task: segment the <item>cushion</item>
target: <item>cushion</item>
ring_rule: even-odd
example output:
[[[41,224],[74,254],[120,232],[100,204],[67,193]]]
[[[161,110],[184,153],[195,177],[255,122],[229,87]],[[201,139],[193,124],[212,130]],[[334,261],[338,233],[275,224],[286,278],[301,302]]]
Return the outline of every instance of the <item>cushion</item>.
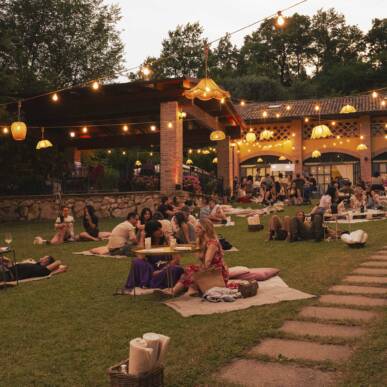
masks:
[[[246,267],[242,266],[236,266],[234,267],[230,267],[229,270],[229,277],[230,279],[234,278],[238,278],[239,276],[244,274],[249,273],[250,269]]]
[[[275,268],[252,268],[254,269],[250,269],[249,273],[246,273],[239,276],[238,279],[246,280],[251,281],[255,280],[258,281],[264,281],[273,277],[277,275],[280,271],[279,269]]]
[[[352,232],[349,234],[343,234],[341,237],[341,238],[345,243],[350,244],[365,244],[368,238],[368,234],[362,230],[355,230],[357,231]]]

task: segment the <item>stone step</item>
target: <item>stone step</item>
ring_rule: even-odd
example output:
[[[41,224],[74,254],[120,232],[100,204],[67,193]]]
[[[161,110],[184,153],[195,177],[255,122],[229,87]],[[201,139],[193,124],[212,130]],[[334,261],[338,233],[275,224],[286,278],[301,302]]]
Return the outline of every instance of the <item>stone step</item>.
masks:
[[[379,261],[368,261],[360,264],[360,266],[365,267],[387,267],[387,262]]]
[[[371,255],[373,256],[369,256],[368,259],[373,260],[387,261],[387,255]]]
[[[353,351],[349,346],[339,345],[329,345],[305,341],[281,339],[265,339],[263,342],[253,348],[249,353],[251,355],[265,355],[275,359],[279,358],[282,356],[288,359],[313,361],[320,362],[326,361],[337,362],[347,360],[351,355]]]
[[[372,307],[387,306],[387,299],[375,298],[368,297],[359,295],[324,295],[319,298],[319,303],[331,304],[342,305],[361,306]]]
[[[345,308],[329,307],[319,307],[309,306],[302,309],[299,314],[300,317],[313,318],[324,320],[340,320],[363,321],[369,321],[377,317],[378,317],[378,313],[369,311],[357,310]]]
[[[359,275],[351,275],[344,278],[345,283],[346,282],[357,283],[366,283],[383,284],[387,284],[387,278],[383,277],[362,276]]]
[[[369,287],[365,286],[345,285],[335,285],[337,286],[333,286],[328,290],[331,292],[339,292],[355,294],[387,294],[387,287]]]
[[[354,274],[358,274],[375,275],[379,276],[377,275],[383,276],[387,275],[387,267],[386,269],[378,268],[366,268],[362,267],[354,270],[353,271]]]
[[[365,330],[359,327],[345,326],[338,325],[299,321],[286,321],[280,329],[281,332],[293,334],[299,336],[305,336],[328,337],[349,338],[353,338],[358,337],[364,334]]]
[[[306,367],[302,367],[294,365],[265,362],[244,359],[242,360],[237,360],[222,368],[216,376],[216,380],[251,387],[274,387],[283,386],[289,387],[334,386],[337,379],[337,374],[333,372],[325,372],[315,369]]]

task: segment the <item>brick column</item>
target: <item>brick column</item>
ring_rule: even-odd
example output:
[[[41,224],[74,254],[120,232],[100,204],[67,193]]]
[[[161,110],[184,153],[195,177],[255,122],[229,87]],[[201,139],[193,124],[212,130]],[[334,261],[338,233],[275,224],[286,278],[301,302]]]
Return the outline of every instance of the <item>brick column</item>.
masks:
[[[293,161],[295,165],[295,174],[299,173],[300,174],[304,173],[303,172],[303,129],[302,127],[303,125],[301,120],[293,120],[291,123],[291,133],[295,133],[295,137],[291,137],[293,140],[293,144],[294,150],[292,150],[293,158],[292,162]],[[298,163],[295,161],[298,160]]]
[[[223,179],[223,185],[224,189],[228,189],[232,190],[233,174],[233,156],[232,154],[233,150],[230,144],[230,138],[228,137],[224,140],[218,141],[216,146],[217,148],[217,156],[218,160],[217,169],[218,177]]]
[[[179,107],[177,101],[160,103],[160,189],[163,194],[170,194],[176,190],[176,184],[181,185],[182,190],[183,170],[183,121],[179,119],[178,115],[179,111]]]
[[[360,116],[359,119],[359,135],[364,137],[363,139],[359,138],[359,142],[356,146],[361,143],[365,144],[368,148],[367,150],[357,151],[359,155],[360,161],[360,169],[361,179],[367,182],[371,182],[372,170],[372,152],[371,148],[372,144],[371,141],[372,137],[371,128],[371,123],[370,116]]]

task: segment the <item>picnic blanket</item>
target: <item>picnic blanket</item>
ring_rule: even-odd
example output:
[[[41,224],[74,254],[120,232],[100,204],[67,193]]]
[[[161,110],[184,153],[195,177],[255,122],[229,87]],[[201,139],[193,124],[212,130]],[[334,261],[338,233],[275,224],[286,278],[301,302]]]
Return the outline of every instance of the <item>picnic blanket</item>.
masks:
[[[89,250],[84,250],[86,251],[73,252],[73,254],[78,255],[90,256],[94,256],[104,258],[109,258],[122,259],[126,259],[130,257],[123,255],[118,255],[100,254],[94,253]]]
[[[337,222],[339,224],[351,224],[369,222],[378,221],[382,220],[386,220],[386,218],[379,218],[369,219],[363,218],[365,219],[353,219],[350,221],[347,219],[338,219]],[[331,220],[323,222],[331,224],[336,224],[336,220]]]
[[[259,289],[256,296],[237,300],[234,302],[226,302],[212,303],[204,301],[198,297],[192,297],[185,295],[164,302],[167,306],[173,309],[184,317],[188,317],[196,315],[208,315],[216,313],[223,313],[250,308],[250,307],[278,303],[284,301],[288,301],[308,299],[315,297],[315,296],[289,287],[278,275],[268,280],[259,283]]]

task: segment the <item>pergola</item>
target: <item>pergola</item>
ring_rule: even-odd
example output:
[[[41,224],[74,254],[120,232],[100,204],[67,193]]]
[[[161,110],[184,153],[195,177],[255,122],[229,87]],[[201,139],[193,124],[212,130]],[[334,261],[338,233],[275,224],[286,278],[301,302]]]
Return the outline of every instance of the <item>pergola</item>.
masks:
[[[218,172],[228,187],[232,180],[232,171],[230,171],[231,155],[229,143],[230,139],[240,137],[243,121],[231,102],[188,100],[183,96],[183,92],[198,83],[195,79],[180,78],[175,79],[144,81],[103,85],[97,92],[88,87],[81,87],[60,92],[58,101],[54,102],[49,95],[25,101],[22,108],[23,118],[29,127],[29,136],[39,136],[40,132],[37,128],[44,127],[46,136],[55,144],[64,149],[80,150],[108,148],[155,147],[160,149],[160,169],[161,191],[168,193],[182,185],[183,153],[184,147],[197,147],[208,145],[211,130],[222,129],[226,134],[226,139],[217,143],[218,153]],[[186,112],[186,117],[182,118],[181,112]],[[122,129],[127,124],[126,132]],[[74,131],[73,138],[69,135]],[[82,127],[88,127],[84,132]]]

